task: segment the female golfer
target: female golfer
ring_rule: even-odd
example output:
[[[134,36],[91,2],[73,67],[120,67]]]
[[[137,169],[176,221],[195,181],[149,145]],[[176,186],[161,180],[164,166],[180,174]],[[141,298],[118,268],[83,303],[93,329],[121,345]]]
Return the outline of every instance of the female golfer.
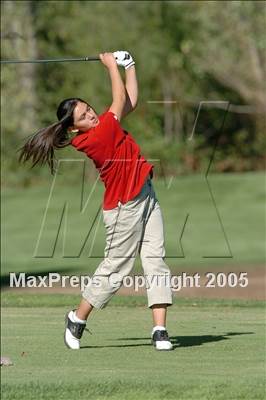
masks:
[[[123,283],[123,278],[132,272],[137,251],[140,255],[147,289],[148,305],[152,310],[153,326],[151,334],[152,342],[157,350],[169,350],[173,348],[166,329],[166,307],[172,304],[172,293],[170,283],[170,271],[164,260],[165,255],[164,242],[163,221],[160,206],[155,194],[151,180],[153,175],[153,167],[140,153],[140,149],[129,132],[122,129],[120,121],[137,106],[138,88],[134,60],[128,52],[118,51],[114,53],[104,53],[99,55],[102,64],[108,69],[112,90],[112,105],[99,116],[90,104],[79,98],[66,99],[61,102],[57,111],[58,122],[42,129],[30,137],[21,149],[20,161],[32,160],[33,166],[39,162],[48,164],[54,174],[54,150],[70,145],[86,154],[94,163],[105,186],[103,205],[103,220],[106,231],[106,243],[103,260],[95,271],[90,283],[83,292],[81,301],[77,309],[69,312],[66,317],[65,344],[72,349],[79,349],[82,335],[86,325],[87,319],[93,308],[100,309],[105,307],[113,295]],[[125,84],[124,84],[117,65],[125,67]]]

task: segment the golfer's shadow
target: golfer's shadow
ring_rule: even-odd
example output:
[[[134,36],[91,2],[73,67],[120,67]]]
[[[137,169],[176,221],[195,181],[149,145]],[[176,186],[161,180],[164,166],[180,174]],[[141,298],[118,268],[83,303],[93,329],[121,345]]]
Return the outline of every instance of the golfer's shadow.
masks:
[[[229,332],[222,335],[212,335],[190,336],[171,336],[170,338],[173,344],[173,348],[189,347],[194,346],[200,346],[206,343],[222,341],[223,340],[228,340],[232,336],[243,335],[247,335],[254,334],[254,332]],[[133,341],[131,342],[140,341],[145,341],[145,343],[123,344],[112,345],[96,346],[81,346],[81,349],[96,348],[113,348],[111,347],[117,348],[147,346],[151,346],[151,338],[147,337],[133,337],[129,338],[123,338],[111,339],[117,341]]]

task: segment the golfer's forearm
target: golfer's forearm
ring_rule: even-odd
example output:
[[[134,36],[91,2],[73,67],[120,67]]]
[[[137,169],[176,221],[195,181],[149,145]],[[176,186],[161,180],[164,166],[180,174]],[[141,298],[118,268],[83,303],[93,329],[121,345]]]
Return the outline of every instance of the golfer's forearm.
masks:
[[[138,84],[136,74],[135,66],[134,65],[125,70],[125,85],[128,96],[129,97],[132,108],[135,108],[137,104],[138,98]]]
[[[126,95],[125,86],[117,66],[113,66],[112,68],[109,68],[109,73],[111,81],[113,102],[120,102],[125,103],[126,99]]]

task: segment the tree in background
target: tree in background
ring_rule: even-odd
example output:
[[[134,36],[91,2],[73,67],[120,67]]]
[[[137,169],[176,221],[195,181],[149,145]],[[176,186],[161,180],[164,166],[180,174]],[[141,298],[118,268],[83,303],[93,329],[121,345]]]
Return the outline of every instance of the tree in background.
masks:
[[[220,165],[218,170],[240,170],[261,168],[262,163],[255,160],[263,160],[264,114],[260,112],[265,109],[265,2],[167,1],[116,2],[104,1],[38,1],[2,1],[2,58],[20,58],[69,57],[95,55],[100,52],[128,49],[135,57],[140,89],[139,105],[135,112],[123,122],[124,128],[133,132],[148,157],[162,159],[166,166],[166,172],[172,171],[172,165],[177,159],[181,167],[175,172],[180,173],[196,170],[201,166],[200,159],[208,158],[213,145],[213,137],[219,126],[219,110],[211,110],[202,116],[195,141],[191,144],[187,140],[193,126],[199,102],[203,100],[225,100],[233,103],[252,106],[259,112],[252,114],[229,114],[223,140],[225,145],[221,150],[220,159],[231,157],[229,168]],[[56,106],[62,98],[76,96],[85,98],[94,105],[98,113],[102,112],[111,101],[111,94],[108,77],[104,68],[97,63],[61,63],[59,64],[2,66],[2,129],[4,133],[4,160],[7,166],[6,172],[21,170],[25,177],[43,174],[47,176],[49,171],[31,170],[18,166],[14,148],[18,148],[24,138],[42,126],[54,122]],[[70,154],[72,149],[60,150],[60,157]],[[164,102],[158,105],[151,102],[157,100]],[[245,161],[234,162],[238,158]]]
[[[206,14],[206,2],[202,2],[199,6],[197,16],[200,23],[200,28],[197,33],[198,36],[197,45],[193,47],[191,54],[192,60],[198,65],[201,70],[210,75],[220,83],[238,94],[243,104],[247,104],[254,105],[255,111],[251,116],[254,122],[258,135],[265,134],[266,87],[266,55],[265,2],[257,1],[239,1],[227,2],[226,0],[221,8],[219,2],[208,2],[208,11]]]
[[[22,65],[3,66],[1,73],[1,77],[2,95],[1,99],[2,119],[5,135],[10,135],[15,134],[17,138],[22,138],[32,133],[32,129],[36,126],[38,120],[36,112],[38,100],[36,89],[36,68],[34,64],[20,64]],[[13,1],[3,1],[1,4],[1,26],[2,32],[1,37],[2,41],[1,56],[4,60],[6,58],[23,59],[34,59],[37,55],[37,47],[33,23],[32,6],[32,2],[28,1],[19,2]]]

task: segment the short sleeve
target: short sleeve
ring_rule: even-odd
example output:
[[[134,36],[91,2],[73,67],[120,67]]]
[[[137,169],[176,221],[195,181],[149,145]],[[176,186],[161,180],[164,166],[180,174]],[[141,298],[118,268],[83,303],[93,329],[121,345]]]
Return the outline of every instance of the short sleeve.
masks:
[[[116,133],[120,126],[116,116],[113,112],[107,111],[103,116],[100,121],[99,125],[94,128],[95,135],[99,138],[101,139],[102,143],[111,144],[110,142],[114,140]]]
[[[118,122],[116,123],[119,123],[118,118],[115,113],[114,113],[111,111],[107,111],[104,115],[103,120],[108,119],[106,120],[110,121],[114,120]]]
[[[108,110],[111,108],[107,108],[103,113],[102,115],[106,115],[108,113],[112,115],[113,115],[113,116],[118,122],[118,118],[116,114],[111,111]]]
[[[71,141],[71,144],[80,151],[84,151],[88,146],[90,142],[90,137],[88,133],[83,133],[85,134],[80,134],[75,136]]]
[[[98,117],[100,121],[98,125],[92,128],[87,132],[78,135],[72,140],[72,144],[77,150],[85,152],[95,163],[97,168],[103,165],[106,159],[111,159],[114,155],[115,150],[118,144],[122,142],[124,137],[124,133],[120,125],[116,115],[110,111],[106,111]]]

